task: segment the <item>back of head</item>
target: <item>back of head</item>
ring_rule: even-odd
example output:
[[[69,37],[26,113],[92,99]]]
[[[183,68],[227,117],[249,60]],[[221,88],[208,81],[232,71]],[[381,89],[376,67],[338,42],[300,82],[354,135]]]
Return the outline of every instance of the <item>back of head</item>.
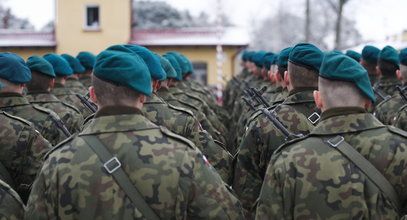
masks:
[[[4,52],[6,53],[0,53],[0,80],[2,84],[2,88],[1,92],[21,92],[21,89],[19,87],[20,84],[25,84],[31,80],[31,72],[22,58],[16,54],[12,53]]]
[[[396,76],[396,72],[399,68],[399,64],[400,64],[398,52],[394,48],[390,46],[386,46],[380,51],[378,61],[378,66],[383,76]]]
[[[27,82],[27,87],[28,91],[46,91],[49,89],[49,85],[52,79],[54,79],[56,76],[52,66],[48,61],[41,57],[37,56],[32,56],[28,58],[26,63],[30,70],[31,70],[32,75],[32,79],[28,84]]]
[[[308,43],[299,43],[293,47],[289,55],[288,71],[290,74],[290,81],[291,85],[295,88],[304,87],[317,87],[318,83],[318,74],[321,63],[324,55],[323,52],[313,45]]]
[[[373,90],[370,84],[369,78],[366,70],[353,59],[349,57],[331,52],[329,52],[324,57],[320,70],[319,89],[325,108],[326,109],[337,107],[363,107],[366,100],[370,99],[371,101],[375,101]]]
[[[284,74],[286,70],[287,72],[288,65],[289,55],[293,48],[294,47],[288,47],[280,51],[279,55],[277,59],[277,64],[279,73],[282,79],[283,77],[284,79]]]
[[[142,58],[135,53],[116,50],[113,48],[109,48],[98,54],[96,58],[94,69],[94,74],[92,79],[92,83],[98,102],[101,106],[116,105],[122,105],[131,106],[136,102],[141,94],[149,96],[152,92],[151,81],[151,76],[148,68]]]

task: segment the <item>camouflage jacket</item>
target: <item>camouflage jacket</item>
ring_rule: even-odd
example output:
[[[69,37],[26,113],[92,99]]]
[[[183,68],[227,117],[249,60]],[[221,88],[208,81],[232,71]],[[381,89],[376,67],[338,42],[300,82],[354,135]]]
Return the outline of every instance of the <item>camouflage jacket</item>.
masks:
[[[87,89],[91,86],[92,80],[91,76],[80,76],[80,79],[79,80],[85,88],[86,89]]]
[[[58,115],[54,112],[48,109],[38,106],[30,104],[26,98],[19,94],[15,93],[2,93],[0,96],[0,109],[10,114],[24,119],[31,122],[34,126],[42,135],[45,138],[53,145],[55,145],[67,138],[67,137],[57,125],[55,121],[61,120]]]
[[[25,208],[23,203],[18,195],[11,187],[1,180],[0,181],[0,220],[20,220],[24,218],[24,214]]]
[[[286,138],[282,134],[280,130],[259,110],[257,114],[253,115],[245,133],[239,146],[236,158],[236,164],[233,183],[233,187],[242,203],[244,208],[248,211],[252,209],[255,201],[259,195],[265,172],[271,156],[276,149],[282,144],[286,142]],[[288,130],[295,134],[307,134],[314,127],[304,115],[308,115],[309,113],[314,111],[315,105],[311,103],[310,97],[311,91],[310,89],[304,91],[292,92],[290,96],[281,104],[269,109]]]
[[[390,125],[394,124],[395,115],[400,108],[405,104],[407,104],[407,100],[404,99],[400,94],[401,93],[396,92],[391,98],[383,101],[377,105],[374,112],[374,116],[380,120],[383,124]]]
[[[103,168],[103,164],[81,137],[85,135],[95,136],[103,142],[111,153],[121,161],[122,167],[144,199],[161,219],[242,219],[240,202],[230,193],[212,167],[208,165],[200,152],[191,142],[152,123],[142,115],[136,108],[114,106],[100,109],[91,123],[79,136],[72,138],[55,148],[53,152],[49,154],[34,186],[27,206],[26,219],[146,219],[129,199],[113,178]]]
[[[73,93],[77,93],[82,95],[86,95],[88,92],[88,90],[78,79],[74,78],[67,78],[65,83],[65,87],[70,89]]]
[[[392,219],[398,219],[398,214],[385,194],[357,167],[341,153],[326,142],[337,135],[343,136],[345,141],[359,152],[375,166],[389,181],[398,193],[403,209],[407,204],[407,160],[407,133],[393,127],[387,127],[381,123],[372,115],[359,108],[346,107],[330,109],[324,112],[321,121],[315,128],[308,137],[288,143],[279,148],[273,156],[268,167],[257,208],[256,219]]]
[[[59,116],[66,126],[70,133],[76,133],[81,131],[83,123],[83,117],[80,112],[77,108],[71,105],[61,102],[57,97],[52,94],[48,92],[30,92],[25,96],[30,103],[49,109],[55,112]]]
[[[399,109],[397,114],[396,114],[394,122],[394,126],[395,126],[405,131],[407,131],[407,105],[404,105]]]
[[[401,86],[402,84],[402,83],[398,78],[397,80],[396,76],[392,77],[386,76],[382,76],[379,80],[374,87],[382,91],[386,94],[392,96],[397,90],[397,86]]]
[[[42,165],[44,155],[53,147],[48,141],[42,137],[40,133],[31,126],[31,123],[21,118],[15,117],[0,110],[0,150],[0,161],[7,170],[13,181],[13,183],[7,183],[10,185],[20,194],[22,198],[28,199],[28,189],[34,181],[37,174]]]
[[[79,110],[83,117],[83,118],[87,118],[90,115],[94,113],[83,103],[82,102],[75,94],[66,87],[64,85],[57,83],[55,83],[54,87],[51,91],[51,93],[57,97],[60,100],[65,103],[67,103],[74,106]]]
[[[146,118],[158,125],[161,125],[167,128],[171,131],[192,141],[204,154],[217,170],[225,182],[230,182],[230,177],[232,157],[227,151],[217,144],[213,140],[209,133],[202,129],[199,123],[193,115],[192,113],[186,110],[169,105],[154,93],[150,96],[144,104],[142,111]]]

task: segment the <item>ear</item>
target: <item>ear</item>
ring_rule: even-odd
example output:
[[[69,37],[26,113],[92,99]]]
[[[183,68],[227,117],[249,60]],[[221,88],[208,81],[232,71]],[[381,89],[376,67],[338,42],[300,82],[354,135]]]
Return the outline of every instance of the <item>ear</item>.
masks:
[[[285,71],[284,74],[284,82],[287,86],[287,88],[289,84],[290,86],[290,75],[288,71]]]
[[[369,109],[372,104],[372,101],[370,99],[366,99],[365,104],[364,102],[364,107],[365,109]]]
[[[396,75],[399,80],[403,80],[403,78],[400,70],[397,70],[396,73]]]
[[[146,100],[146,96],[144,94],[140,94],[139,99],[140,103],[143,104],[144,104],[144,103]]]
[[[381,76],[382,74],[382,73],[379,67],[377,65],[376,68],[376,73]]]
[[[93,86],[89,87],[89,92],[91,100],[96,104],[98,104],[98,101],[96,96],[95,91]]]
[[[283,80],[279,71],[277,71],[276,74],[276,78],[278,82],[282,82]]]
[[[321,98],[320,93],[318,90],[314,90],[313,94],[314,100],[316,104],[317,108],[322,110],[323,106],[323,103]]]
[[[54,88],[55,78],[54,78],[50,80],[48,87],[50,89]]]

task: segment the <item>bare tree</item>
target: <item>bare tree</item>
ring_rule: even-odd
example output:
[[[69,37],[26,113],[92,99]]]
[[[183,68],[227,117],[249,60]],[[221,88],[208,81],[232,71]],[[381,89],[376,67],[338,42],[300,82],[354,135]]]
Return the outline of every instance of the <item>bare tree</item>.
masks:
[[[334,49],[341,49],[341,37],[342,25],[341,27],[342,22],[343,8],[345,4],[349,2],[349,0],[337,0],[338,2],[337,4],[333,2],[335,0],[328,0],[327,2],[329,3],[332,8],[336,13],[337,14],[337,18],[335,26],[335,44]]]
[[[309,42],[311,39],[311,33],[310,29],[311,25],[310,6],[310,0],[306,0],[306,4],[305,17],[306,17],[305,22],[305,42]]]

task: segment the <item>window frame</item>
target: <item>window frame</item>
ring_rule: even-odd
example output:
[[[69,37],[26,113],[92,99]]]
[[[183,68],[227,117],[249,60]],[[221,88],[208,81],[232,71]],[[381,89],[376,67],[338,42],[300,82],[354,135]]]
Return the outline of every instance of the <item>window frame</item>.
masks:
[[[93,3],[95,4],[85,4],[84,9],[84,28],[83,26],[84,31],[101,31],[101,15],[100,4],[99,4]],[[98,10],[98,27],[88,26],[88,8],[95,8],[95,6]]]

